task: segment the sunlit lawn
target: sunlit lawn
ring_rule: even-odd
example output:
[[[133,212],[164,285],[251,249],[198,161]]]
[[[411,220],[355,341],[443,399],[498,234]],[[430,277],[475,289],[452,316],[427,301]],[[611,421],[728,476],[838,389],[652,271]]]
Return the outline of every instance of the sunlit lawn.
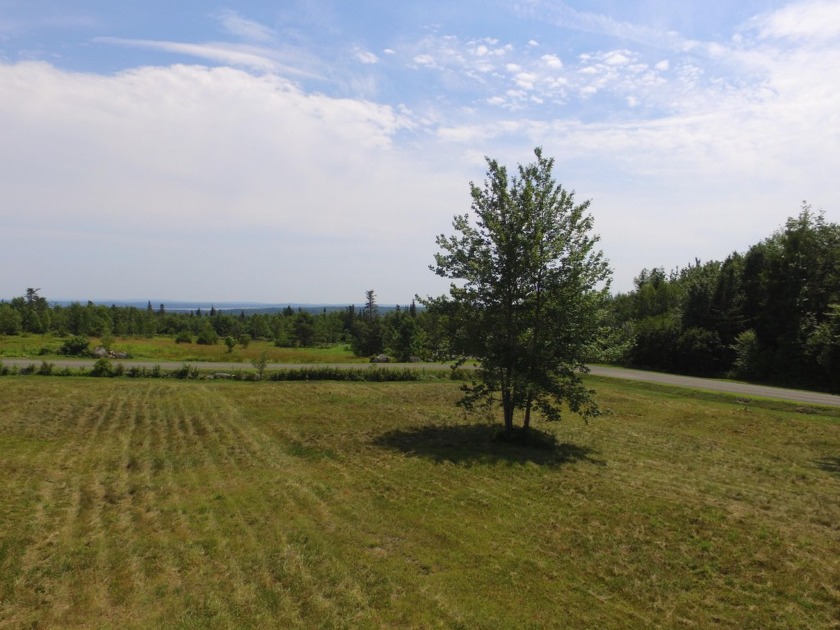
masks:
[[[556,436],[561,446],[551,450],[514,447],[491,441],[496,429],[455,409],[458,384],[266,383],[31,377],[0,377],[0,627],[431,627],[500,628],[543,627],[836,628],[840,622],[840,421],[838,413],[592,379],[607,414],[587,425],[574,418],[538,428]]]

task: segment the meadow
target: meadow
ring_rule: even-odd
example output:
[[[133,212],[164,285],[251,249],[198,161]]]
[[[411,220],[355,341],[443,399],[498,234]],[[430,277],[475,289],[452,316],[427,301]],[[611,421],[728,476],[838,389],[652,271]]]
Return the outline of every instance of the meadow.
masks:
[[[230,353],[223,343],[208,345],[193,343],[176,343],[172,337],[156,336],[152,337],[118,337],[111,340],[110,347],[114,350],[128,353],[133,359],[155,361],[174,361],[241,362],[248,366],[264,352],[269,363],[344,363],[367,362],[368,358],[359,358],[354,356],[348,345],[338,344],[322,347],[299,348],[287,347],[277,347],[271,342],[259,340],[250,342],[246,348],[237,344]],[[0,358],[36,358],[40,360],[60,359],[59,350],[67,338],[49,334],[24,334],[20,335],[0,335]],[[91,350],[103,344],[101,339],[92,337],[89,346]]]
[[[0,381],[0,627],[246,628],[251,627],[359,627],[838,628],[840,619],[840,411],[590,378],[606,414],[586,424],[574,417],[536,427],[557,442],[551,449],[495,443],[498,425],[455,409],[458,383],[302,383],[101,379],[15,376]]]

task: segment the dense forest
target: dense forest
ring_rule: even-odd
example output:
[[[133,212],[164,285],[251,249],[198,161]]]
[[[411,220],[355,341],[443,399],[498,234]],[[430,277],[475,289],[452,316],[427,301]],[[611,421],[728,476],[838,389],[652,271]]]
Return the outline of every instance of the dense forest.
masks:
[[[750,247],[744,254],[732,253],[723,261],[696,262],[667,274],[662,268],[642,271],[635,280],[635,290],[612,297],[600,350],[602,357],[610,362],[664,371],[707,376],[727,376],[754,381],[840,391],[840,226],[826,222],[822,213],[815,213],[805,204],[799,214],[766,239]]]
[[[593,361],[701,376],[728,376],[752,381],[840,391],[840,228],[804,204],[800,213],[767,238],[742,253],[732,253],[723,261],[694,262],[686,267],[666,272],[663,268],[645,269],[636,277],[633,291],[612,296],[604,306],[601,338],[590,354]],[[0,334],[51,333],[61,336],[96,337],[108,343],[113,337],[165,335],[184,343],[214,344],[224,342],[246,345],[252,340],[270,340],[277,346],[306,347],[347,343],[358,356],[389,355],[396,360],[441,359],[449,324],[445,313],[418,308],[414,304],[380,313],[373,290],[367,292],[364,306],[314,312],[289,307],[279,313],[234,313],[222,310],[171,312],[161,305],[143,308],[74,303],[67,306],[52,305],[33,288],[24,295],[0,304]]]

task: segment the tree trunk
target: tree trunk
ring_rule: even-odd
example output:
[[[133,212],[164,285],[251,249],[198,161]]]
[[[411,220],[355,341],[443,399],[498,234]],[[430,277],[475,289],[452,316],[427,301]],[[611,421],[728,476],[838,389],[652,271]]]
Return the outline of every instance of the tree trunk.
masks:
[[[530,428],[530,418],[532,402],[530,394],[527,399],[524,416],[523,423],[523,429],[526,431]]]
[[[505,432],[509,436],[513,430],[513,422],[514,408],[512,392],[509,389],[502,392],[502,399],[504,416]]]

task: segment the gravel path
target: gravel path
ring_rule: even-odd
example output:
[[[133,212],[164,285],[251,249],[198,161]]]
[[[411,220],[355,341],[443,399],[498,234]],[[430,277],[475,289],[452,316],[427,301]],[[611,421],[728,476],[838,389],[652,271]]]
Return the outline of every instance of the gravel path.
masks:
[[[602,366],[590,366],[591,374],[605,377],[650,382],[709,391],[730,393],[745,396],[779,399],[807,404],[840,407],[840,396],[822,393],[721,380],[684,376],[622,368]],[[433,363],[392,363],[388,364],[344,363],[307,364],[293,363],[273,363],[266,366],[268,370],[322,367],[345,369],[366,369],[372,367],[405,368],[432,370],[449,370],[449,364]],[[236,362],[189,362],[189,364],[203,370],[217,371],[254,370],[250,363]],[[151,368],[158,364],[163,370],[174,370],[183,366],[184,362],[173,361],[123,360],[115,360],[114,363],[122,363],[126,368],[135,367]],[[93,366],[95,360],[74,359],[50,360],[56,367],[89,368]],[[9,366],[25,367],[31,365],[40,365],[41,360],[29,359],[2,359],[2,363]]]

